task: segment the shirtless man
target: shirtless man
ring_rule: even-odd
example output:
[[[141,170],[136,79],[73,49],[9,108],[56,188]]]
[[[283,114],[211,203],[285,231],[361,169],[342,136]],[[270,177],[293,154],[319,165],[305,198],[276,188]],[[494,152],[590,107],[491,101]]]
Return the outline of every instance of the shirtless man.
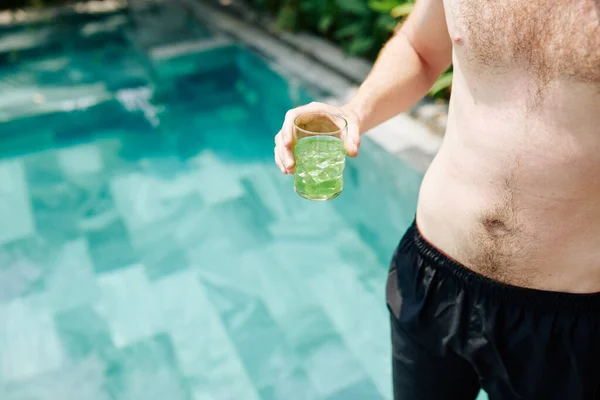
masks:
[[[392,324],[394,394],[397,400],[473,400],[482,386],[493,400],[525,399],[600,400],[600,0],[418,0],[410,16],[382,51],[372,71],[352,100],[341,108],[315,102],[290,111],[276,139],[275,160],[284,174],[294,172],[292,123],[295,116],[304,112],[327,111],[342,115],[351,122],[345,144],[348,156],[357,156],[361,134],[413,105],[425,94],[439,76],[453,61],[454,77],[447,130],[442,147],[423,179],[415,224],[406,233],[394,255],[387,288],[387,298]]]

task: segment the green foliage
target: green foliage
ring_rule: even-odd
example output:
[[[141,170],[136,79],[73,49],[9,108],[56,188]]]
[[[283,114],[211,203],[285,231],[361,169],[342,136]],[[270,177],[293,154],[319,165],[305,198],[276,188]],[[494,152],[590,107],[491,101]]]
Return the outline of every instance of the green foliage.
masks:
[[[282,6],[277,16],[277,24],[278,28],[283,30],[290,31],[294,31],[296,28],[298,10],[296,6],[289,4],[287,4]]]
[[[43,7],[60,5],[65,4],[71,2],[68,0],[0,0],[0,10],[7,9],[32,8],[36,8]]]
[[[288,31],[303,30],[315,32],[340,45],[348,55],[359,56],[374,60],[385,42],[390,38],[396,28],[412,11],[414,4],[414,0],[247,0],[258,9],[275,15],[277,28]],[[447,97],[452,80],[452,74],[450,70],[441,77],[431,90],[430,95],[438,97]]]
[[[400,18],[407,17],[412,11],[414,3],[404,3],[406,4],[401,4],[393,8],[390,13],[392,17],[396,18]]]
[[[432,87],[429,92],[429,95],[435,97],[440,95],[449,90],[452,84],[452,80],[453,76],[452,71],[447,71],[449,72],[444,73]]]
[[[365,1],[361,0],[336,0],[335,4],[337,5],[342,12],[344,12],[361,17],[365,17],[370,15],[372,11],[368,6]]]
[[[402,3],[396,0],[370,0],[369,3],[369,7],[376,12],[389,14],[394,8],[398,6],[398,5]]]

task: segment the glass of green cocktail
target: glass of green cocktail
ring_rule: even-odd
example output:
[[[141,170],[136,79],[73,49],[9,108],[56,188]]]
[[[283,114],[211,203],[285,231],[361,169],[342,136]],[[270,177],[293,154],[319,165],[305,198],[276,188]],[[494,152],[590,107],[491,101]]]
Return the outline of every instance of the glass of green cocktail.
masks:
[[[294,189],[301,197],[311,200],[323,201],[332,199],[338,196],[343,188],[343,172],[345,164],[345,151],[342,139],[347,135],[347,121],[339,115],[321,112],[303,114],[297,117],[294,122],[294,133],[295,137],[294,154],[296,163],[295,170]]]

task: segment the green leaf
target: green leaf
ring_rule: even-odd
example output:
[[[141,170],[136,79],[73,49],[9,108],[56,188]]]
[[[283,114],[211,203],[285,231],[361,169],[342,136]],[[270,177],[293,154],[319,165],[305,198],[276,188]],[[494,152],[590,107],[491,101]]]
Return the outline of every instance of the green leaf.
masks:
[[[277,15],[276,24],[278,28],[287,31],[293,31],[296,29],[297,15],[297,8],[292,5],[287,5],[282,7]]]
[[[429,95],[434,96],[435,96],[441,92],[451,87],[453,79],[453,72],[450,71],[443,74],[435,83],[432,87],[429,92]]]
[[[376,42],[374,38],[368,37],[359,37],[353,40],[352,40],[349,46],[348,51],[349,55],[362,55],[366,53],[372,49]]]
[[[365,25],[361,20],[360,22],[356,22],[351,24],[349,24],[340,29],[336,31],[334,35],[335,39],[343,39],[343,38],[355,36],[360,33],[363,29]]]
[[[396,27],[398,23],[398,22],[395,18],[388,14],[383,14],[378,16],[375,22],[375,24],[376,28],[382,31],[387,32],[393,32]]]
[[[405,17],[409,15],[412,12],[414,5],[413,3],[406,3],[401,5],[400,5],[391,10],[390,14],[394,17],[396,18]]]
[[[343,11],[352,14],[361,16],[365,16],[371,13],[367,5],[366,0],[336,0],[336,5]]]
[[[309,12],[307,13],[314,12],[318,12],[320,4],[318,2],[314,1],[304,1],[299,3],[299,10],[303,12]]]
[[[332,25],[334,21],[333,15],[325,15],[320,18],[319,23],[319,32],[324,33],[328,31]]]
[[[401,0],[370,0],[368,4],[371,9],[377,12],[388,14],[396,7],[404,2]]]

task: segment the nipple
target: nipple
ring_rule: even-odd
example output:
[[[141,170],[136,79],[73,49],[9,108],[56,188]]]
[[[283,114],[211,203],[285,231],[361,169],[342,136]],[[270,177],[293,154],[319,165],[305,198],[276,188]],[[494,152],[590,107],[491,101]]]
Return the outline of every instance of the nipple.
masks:
[[[464,43],[464,39],[461,35],[457,34],[453,36],[453,42],[457,45],[463,45]]]

